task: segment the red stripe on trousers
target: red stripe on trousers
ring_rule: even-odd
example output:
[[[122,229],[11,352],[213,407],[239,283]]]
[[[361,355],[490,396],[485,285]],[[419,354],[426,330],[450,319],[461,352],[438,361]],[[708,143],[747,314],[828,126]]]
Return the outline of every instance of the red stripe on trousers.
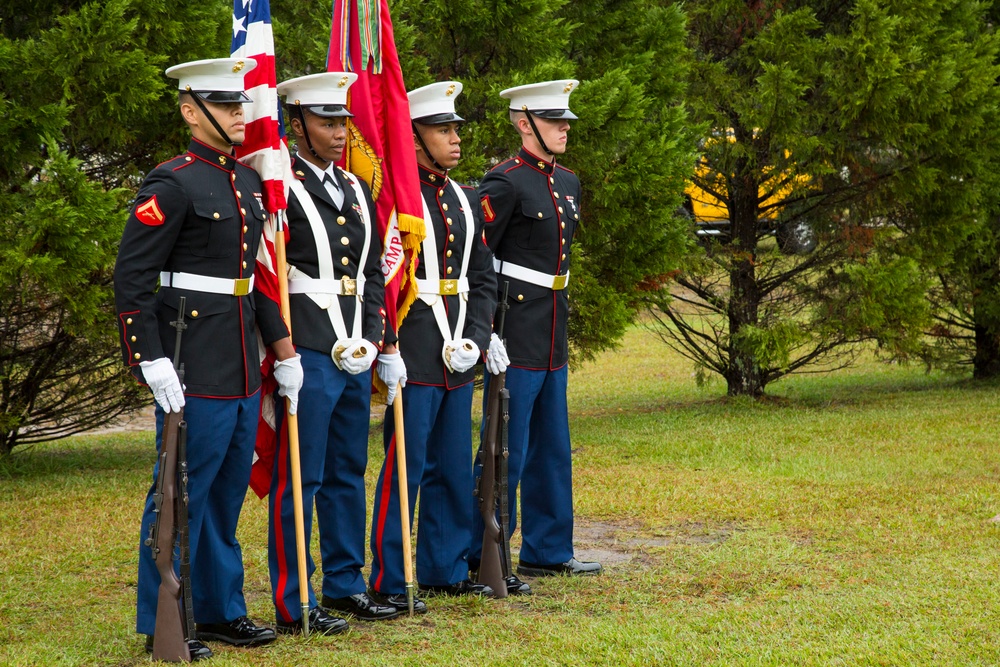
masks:
[[[379,575],[373,587],[377,591],[381,592],[381,584],[385,569],[385,561],[383,555],[383,538],[390,497],[392,490],[392,473],[394,469],[396,457],[396,441],[394,431],[386,455],[386,473],[384,477],[381,500],[379,508],[376,535],[376,552],[380,565]]]

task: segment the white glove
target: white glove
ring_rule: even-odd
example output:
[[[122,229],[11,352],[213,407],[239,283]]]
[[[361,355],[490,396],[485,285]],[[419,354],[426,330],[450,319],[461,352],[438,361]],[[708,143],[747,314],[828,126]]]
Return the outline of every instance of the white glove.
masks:
[[[366,372],[370,369],[376,358],[377,354],[377,349],[374,344],[365,339],[354,339],[347,341],[348,345],[340,356],[340,368],[352,375],[356,375]]]
[[[457,340],[445,341],[442,352],[442,356],[448,370],[454,373],[463,373],[473,368],[480,359],[480,351],[477,345],[470,339],[465,338]]]
[[[505,372],[510,363],[509,357],[502,341],[496,333],[492,333],[490,342],[487,353],[485,362],[487,370],[492,374],[497,375]]]
[[[406,368],[400,353],[397,352],[393,354],[382,354],[378,355],[376,370],[379,377],[387,386],[388,390],[387,397],[387,404],[392,405],[397,392],[397,387],[404,387],[407,379]]]
[[[303,371],[301,363],[301,355],[297,354],[293,357],[275,362],[274,367],[274,376],[279,385],[278,394],[288,399],[288,413],[293,416],[297,411],[298,395],[303,383]]]
[[[186,404],[181,384],[171,361],[166,356],[152,361],[140,362],[142,373],[153,394],[155,400],[166,413],[177,412]]]

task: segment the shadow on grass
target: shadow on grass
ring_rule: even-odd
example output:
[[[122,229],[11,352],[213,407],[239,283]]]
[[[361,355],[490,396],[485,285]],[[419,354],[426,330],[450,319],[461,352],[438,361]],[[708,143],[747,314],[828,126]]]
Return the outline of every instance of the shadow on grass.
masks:
[[[77,436],[49,443],[30,445],[15,449],[10,455],[0,458],[0,480],[30,480],[53,476],[86,475],[113,471],[123,473],[148,470],[152,465],[155,457],[155,446],[149,433],[122,433],[93,436]]]
[[[769,391],[760,397],[725,395],[725,385],[720,382],[712,383],[711,387],[717,389],[718,393],[703,389],[697,394],[690,394],[688,398],[666,397],[642,397],[630,404],[628,396],[618,396],[619,400],[598,405],[581,406],[579,400],[571,415],[580,418],[599,418],[611,415],[646,414],[664,411],[697,411],[742,413],[786,409],[818,410],[840,408],[872,407],[903,398],[936,392],[958,391],[968,395],[996,392],[1000,387],[1000,379],[980,380],[939,372],[928,373],[916,371],[902,374],[890,372],[883,375],[876,373],[852,373],[848,372],[819,375],[799,374],[786,377],[769,385]]]

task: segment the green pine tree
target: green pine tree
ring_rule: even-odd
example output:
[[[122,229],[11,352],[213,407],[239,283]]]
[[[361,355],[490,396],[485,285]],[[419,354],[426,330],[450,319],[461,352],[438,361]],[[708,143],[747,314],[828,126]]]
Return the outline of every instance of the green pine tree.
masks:
[[[693,58],[687,99],[693,121],[707,129],[692,191],[695,198],[713,194],[723,201],[727,223],[692,256],[674,283],[651,300],[663,339],[693,360],[701,372],[724,376],[729,395],[760,395],[768,384],[790,372],[806,368],[834,368],[850,362],[863,341],[875,341],[882,353],[899,359],[921,353],[924,334],[931,325],[931,308],[924,297],[930,278],[966,240],[969,216],[981,199],[980,179],[988,165],[980,151],[995,143],[992,120],[997,104],[996,38],[986,27],[983,4],[961,0],[860,0],[848,2],[764,0],[687,2]]]
[[[111,274],[131,195],[145,172],[187,143],[176,110],[176,96],[162,72],[168,65],[186,60],[226,55],[230,6],[178,0],[120,0],[77,2],[9,0],[0,6],[0,128],[5,144],[0,154],[0,333],[0,458],[19,445],[51,440],[101,425],[149,400],[149,394],[124,372],[120,359],[112,297]]]

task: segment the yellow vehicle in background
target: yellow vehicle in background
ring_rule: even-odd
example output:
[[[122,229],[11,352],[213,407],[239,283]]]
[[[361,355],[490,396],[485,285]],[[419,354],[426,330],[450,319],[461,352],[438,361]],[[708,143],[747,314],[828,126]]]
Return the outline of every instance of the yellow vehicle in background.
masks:
[[[798,175],[790,178],[787,173],[782,172],[763,181],[759,187],[759,197],[764,198],[758,207],[763,213],[757,224],[767,234],[774,235],[781,251],[787,254],[806,254],[815,249],[818,239],[814,229],[803,219],[782,220],[783,206],[777,205],[789,198],[795,190],[808,185],[808,176]],[[705,184],[710,192],[689,181],[685,188],[684,210],[694,223],[696,236],[705,243],[713,241],[726,246],[731,240],[729,212],[726,202],[715,196],[712,192],[725,196],[727,192],[726,180],[722,174],[712,172],[704,161],[700,160],[696,170],[695,180]],[[730,141],[735,141],[732,131],[726,131]]]

